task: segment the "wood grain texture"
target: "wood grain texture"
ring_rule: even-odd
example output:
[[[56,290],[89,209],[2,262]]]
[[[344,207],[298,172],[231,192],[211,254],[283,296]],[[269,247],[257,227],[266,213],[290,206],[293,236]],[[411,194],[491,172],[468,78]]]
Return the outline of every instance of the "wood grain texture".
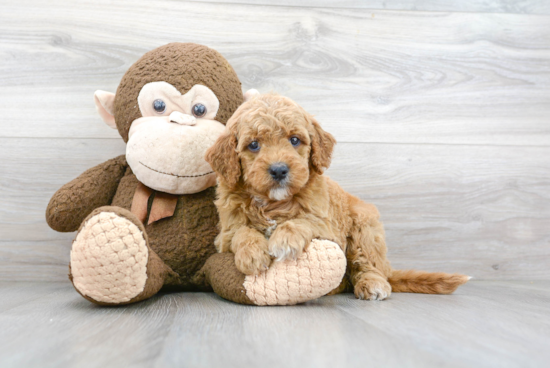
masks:
[[[471,282],[449,296],[435,296],[408,294],[394,294],[385,302],[358,301],[350,294],[326,297],[301,305],[289,307],[255,307],[238,305],[221,299],[213,293],[176,293],[160,295],[138,304],[116,308],[104,308],[93,305],[79,296],[68,283],[5,283],[0,283],[0,294],[19,300],[10,307],[0,300],[0,366],[5,367],[172,367],[325,367],[366,367],[546,367],[550,355],[546,346],[550,336],[550,324],[546,318],[550,310],[550,286],[548,282]]]
[[[327,174],[342,185],[344,189],[379,207],[386,228],[390,259],[395,269],[412,268],[466,273],[480,279],[550,279],[550,234],[547,227],[550,222],[550,147],[377,144],[339,143],[336,148],[333,164]],[[6,200],[0,214],[0,231],[4,238],[0,245],[0,278],[32,280],[45,277],[57,280],[66,279],[70,244],[75,234],[61,234],[49,229],[44,220],[44,212],[50,197],[60,187],[88,168],[125,152],[121,140],[105,139],[27,139],[0,138],[0,156],[5,158],[0,174],[0,184]]]
[[[390,1],[384,0],[302,0],[298,1],[292,0],[193,0],[199,2],[207,2],[229,4],[267,5],[272,6],[316,7],[384,10],[426,11],[445,12],[476,12],[499,13],[538,14],[550,14],[550,3],[543,0],[462,0],[458,1],[438,0],[394,0]]]
[[[122,139],[42,139],[0,138],[0,156],[2,160],[0,167],[0,187],[4,200],[0,213],[0,233],[2,237],[0,244],[0,280],[67,280],[70,244],[75,237],[74,233],[59,233],[49,228],[45,220],[45,209],[52,195],[63,185],[76,177],[89,168],[126,152]]]
[[[386,228],[390,259],[395,268],[412,268],[466,273],[478,278],[535,279],[548,277],[550,253],[550,161],[550,151],[545,147],[531,147],[427,145],[346,144],[338,146],[333,165],[328,174],[350,192],[378,206]]]
[[[0,17],[2,67],[0,71],[0,109],[3,113],[1,137],[58,137],[115,138],[117,133],[98,124],[92,103],[92,92],[97,89],[114,90],[123,73],[143,53],[164,43],[175,41],[201,42],[215,48],[228,58],[239,74],[245,88],[254,87],[264,91],[275,90],[296,100],[312,113],[343,142],[392,142],[469,144],[550,145],[548,118],[550,111],[550,17],[533,15],[388,11],[373,11],[366,9],[332,9],[166,1],[150,2],[55,1],[46,3],[26,0],[4,5]]]
[[[91,101],[95,89],[115,90],[123,73],[144,52],[171,41],[198,42],[214,47],[228,58],[237,71],[245,89],[253,86],[265,92],[273,89],[298,101],[340,140],[330,173],[344,188],[379,207],[386,226],[391,259],[395,268],[415,268],[467,273],[481,279],[550,279],[550,159],[550,16],[545,16],[545,1],[465,1],[461,2],[401,1],[388,4],[408,11],[371,10],[383,7],[383,2],[345,2],[306,1],[299,7],[264,0],[266,5],[248,5],[229,2],[165,1],[52,1],[47,3],[25,0],[2,5],[0,24],[0,186],[4,199],[0,214],[0,280],[65,280],[72,234],[59,234],[46,227],[44,209],[55,190],[87,169],[125,151],[118,134],[101,122]]]

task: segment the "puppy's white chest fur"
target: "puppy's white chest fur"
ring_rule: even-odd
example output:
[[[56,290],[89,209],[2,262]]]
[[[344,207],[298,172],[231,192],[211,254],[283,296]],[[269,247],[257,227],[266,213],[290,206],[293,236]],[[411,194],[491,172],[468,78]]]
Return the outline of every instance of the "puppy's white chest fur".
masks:
[[[287,198],[289,194],[288,188],[286,187],[278,187],[270,190],[269,194],[269,198],[273,200],[279,201],[283,200]]]

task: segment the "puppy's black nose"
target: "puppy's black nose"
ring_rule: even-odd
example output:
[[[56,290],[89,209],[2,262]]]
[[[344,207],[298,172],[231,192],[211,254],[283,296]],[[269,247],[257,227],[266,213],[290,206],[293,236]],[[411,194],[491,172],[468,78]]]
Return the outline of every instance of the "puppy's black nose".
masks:
[[[269,172],[273,179],[277,181],[281,181],[285,179],[287,177],[289,170],[288,166],[284,163],[279,162],[271,165],[269,169]]]

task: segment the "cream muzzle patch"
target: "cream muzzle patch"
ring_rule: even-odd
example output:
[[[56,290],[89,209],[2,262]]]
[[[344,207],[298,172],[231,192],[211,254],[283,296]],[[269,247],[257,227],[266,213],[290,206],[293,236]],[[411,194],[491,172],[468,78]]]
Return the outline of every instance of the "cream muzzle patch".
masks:
[[[172,194],[190,194],[199,192],[216,184],[216,177],[211,167],[204,159],[205,151],[211,147],[225,130],[225,126],[215,119],[219,106],[219,101],[211,90],[201,85],[196,85],[183,95],[173,86],[165,82],[152,82],[143,87],[138,97],[138,103],[143,116],[134,121],[130,129],[126,152],[127,161],[139,181],[153,189]]]

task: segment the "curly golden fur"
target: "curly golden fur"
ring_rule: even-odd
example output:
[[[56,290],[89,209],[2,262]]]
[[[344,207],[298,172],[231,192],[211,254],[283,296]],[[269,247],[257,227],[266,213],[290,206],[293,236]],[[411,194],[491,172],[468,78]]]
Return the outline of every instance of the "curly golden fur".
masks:
[[[333,293],[353,290],[357,298],[365,299],[386,299],[392,292],[450,293],[469,279],[465,275],[392,270],[386,255],[387,251],[383,227],[376,207],[346,192],[335,182],[322,174],[330,164],[335,140],[332,135],[324,131],[312,116],[290,99],[275,94],[259,95],[244,103],[227,122],[227,131],[206,154],[206,159],[218,175],[217,202],[221,230],[215,242],[218,252],[234,252],[237,268],[246,274],[256,274],[268,268],[274,257],[280,260],[297,258],[314,238],[330,239],[341,246],[348,260],[348,269],[342,284]],[[278,174],[273,170],[276,166],[287,168]]]

